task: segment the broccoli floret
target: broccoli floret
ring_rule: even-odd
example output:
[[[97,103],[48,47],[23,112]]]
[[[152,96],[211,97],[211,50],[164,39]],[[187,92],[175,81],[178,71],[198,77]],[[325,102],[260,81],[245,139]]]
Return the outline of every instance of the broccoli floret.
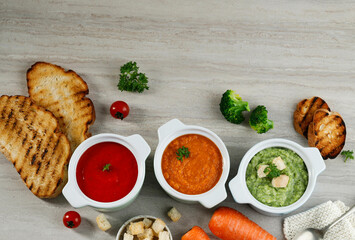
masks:
[[[253,129],[259,133],[259,134],[264,133],[273,128],[273,121],[268,119],[267,116],[268,111],[267,111],[265,106],[259,105],[252,111],[249,121],[249,123],[252,129]]]
[[[230,122],[232,123],[239,124],[245,120],[245,119],[242,113],[244,111],[250,111],[249,105],[247,101],[242,101],[242,98],[232,90],[227,90],[223,95],[220,104],[220,110],[225,118]]]
[[[121,65],[120,72],[121,72],[119,81],[118,86],[117,84],[119,90],[124,91],[138,92],[140,93],[144,91],[145,89],[149,90],[148,83],[148,79],[144,73],[140,73],[138,72],[139,68],[135,62],[130,61],[122,66]]]

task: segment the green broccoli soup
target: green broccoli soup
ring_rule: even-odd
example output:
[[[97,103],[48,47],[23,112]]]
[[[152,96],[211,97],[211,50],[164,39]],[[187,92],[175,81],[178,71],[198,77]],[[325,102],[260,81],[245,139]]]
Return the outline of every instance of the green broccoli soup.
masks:
[[[258,152],[251,160],[247,167],[246,176],[246,181],[248,189],[255,198],[262,203],[274,207],[281,207],[290,205],[298,200],[306,190],[308,182],[308,174],[307,169],[301,157],[293,151],[289,149],[278,147],[271,147]]]

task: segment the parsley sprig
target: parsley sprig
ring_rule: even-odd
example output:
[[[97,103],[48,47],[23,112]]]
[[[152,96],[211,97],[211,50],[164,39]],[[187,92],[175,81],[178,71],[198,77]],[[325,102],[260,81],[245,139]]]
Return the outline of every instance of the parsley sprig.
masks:
[[[273,179],[271,178],[279,177],[281,174],[281,172],[273,162],[272,164],[264,169],[264,172],[268,178]]]
[[[136,62],[129,61],[120,68],[120,74],[119,78],[118,89],[122,91],[138,92],[140,93],[144,91],[149,89],[148,84],[148,79],[144,73],[138,72],[139,68]]]
[[[187,147],[183,146],[182,147],[178,149],[176,153],[177,155],[177,159],[181,161],[181,162],[183,161],[183,157],[186,158],[188,158],[190,154],[190,153]]]
[[[342,151],[341,154],[342,155],[345,157],[344,162],[345,162],[349,159],[354,159],[354,155],[353,154],[354,152],[350,150],[345,150],[347,151]]]
[[[107,171],[105,170],[109,171],[110,169],[111,164],[107,164],[103,167],[102,171]]]

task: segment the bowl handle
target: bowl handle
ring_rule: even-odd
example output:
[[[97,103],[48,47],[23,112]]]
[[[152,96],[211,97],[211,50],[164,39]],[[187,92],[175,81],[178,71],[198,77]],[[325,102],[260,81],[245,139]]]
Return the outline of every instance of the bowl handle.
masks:
[[[310,159],[311,159],[311,163],[315,172],[316,177],[319,174],[326,169],[326,166],[324,161],[318,149],[314,147],[307,147],[306,150]]]
[[[211,208],[222,202],[222,201],[226,199],[227,195],[227,193],[225,188],[224,186],[219,188],[218,188],[203,196],[203,199],[199,200],[199,201],[203,206],[207,208]]]
[[[138,134],[134,134],[126,138],[126,141],[133,145],[133,146],[139,150],[138,152],[140,156],[139,156],[144,162],[146,159],[149,155],[151,151],[151,149],[147,142],[146,142],[142,136]]]
[[[233,197],[236,202],[241,203],[249,203],[249,200],[247,196],[248,192],[248,191],[246,188],[246,186],[243,186],[241,177],[239,176],[242,174],[237,174],[229,183],[229,188]]]
[[[62,191],[62,193],[72,207],[76,208],[80,208],[85,206],[88,205],[84,203],[84,201],[77,191],[75,190],[73,185],[68,182],[65,186]]]
[[[159,141],[160,141],[166,137],[171,133],[176,131],[186,126],[180,121],[177,119],[173,119],[171,120],[160,127],[159,127],[158,131],[158,135]]]

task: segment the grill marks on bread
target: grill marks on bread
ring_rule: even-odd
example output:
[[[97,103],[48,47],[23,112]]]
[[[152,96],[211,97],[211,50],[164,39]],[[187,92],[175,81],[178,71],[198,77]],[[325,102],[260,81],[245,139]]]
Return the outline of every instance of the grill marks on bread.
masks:
[[[331,112],[327,110],[323,109],[319,109],[314,113],[313,120],[309,125],[308,134],[308,142],[311,147],[317,147],[322,155],[323,159],[331,158],[332,159],[336,157],[340,153],[343,148],[345,144],[346,134],[346,127],[344,122],[342,118],[339,113],[335,112]]]
[[[346,126],[340,114],[336,112],[331,112],[327,103],[322,99],[318,97],[314,97],[307,99],[305,99],[299,102],[294,113],[294,127],[296,131],[307,138],[309,146],[318,148],[323,158],[323,159],[334,158],[339,154],[345,145],[346,135]]]
[[[72,153],[79,144],[91,135],[88,131],[89,127],[95,122],[95,113],[93,104],[90,99],[85,97],[89,91],[86,82],[72,70],[66,71],[59,66],[43,62],[36,62],[27,72],[27,79],[28,91],[31,99],[37,104],[51,111],[58,119],[60,128],[67,137],[71,145]]]
[[[308,99],[304,99],[298,103],[297,107],[294,113],[294,127],[296,131],[305,137],[308,138],[308,127],[311,122],[312,122],[314,113],[319,109],[325,109],[329,111],[330,111],[330,109],[328,105],[324,100],[316,96]]]
[[[0,145],[1,151],[12,163],[28,188],[37,196],[43,198],[48,198],[57,196],[61,191],[67,179],[67,166],[70,154],[70,146],[68,141],[64,134],[59,131],[58,122],[52,113],[33,103],[30,98],[22,96],[7,96],[5,95],[0,97],[0,133]]]

